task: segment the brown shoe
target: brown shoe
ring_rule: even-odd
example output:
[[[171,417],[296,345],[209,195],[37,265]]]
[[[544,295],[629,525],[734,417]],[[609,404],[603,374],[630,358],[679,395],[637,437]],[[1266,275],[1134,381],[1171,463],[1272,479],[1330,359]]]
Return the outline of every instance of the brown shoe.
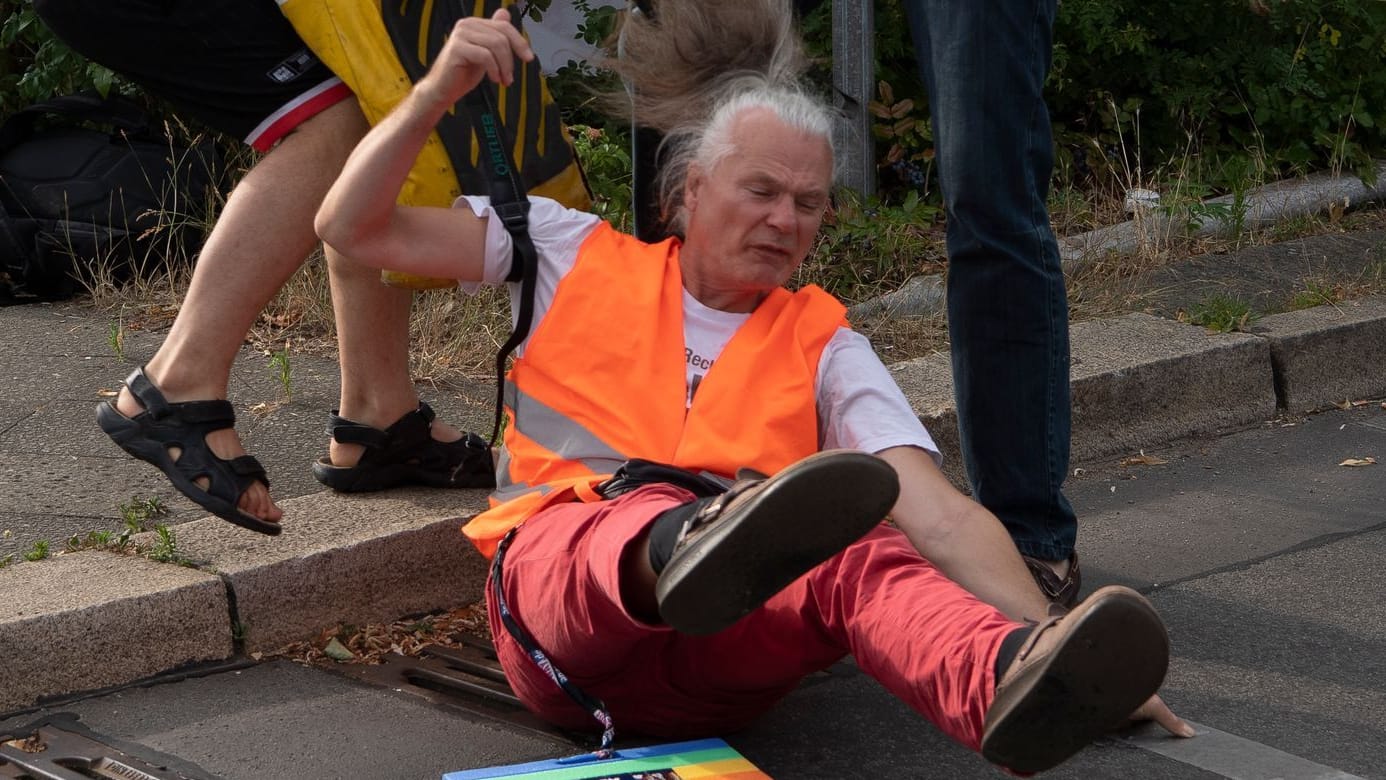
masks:
[[[709,635],[730,626],[802,575],[856,541],[884,519],[894,505],[900,486],[892,466],[875,456],[856,451],[836,450],[814,454],[769,477],[743,470],[733,487],[700,509],[683,528],[669,560],[658,578],[655,591],[661,618],[672,627],[686,634]]]
[[[1127,587],[1104,586],[1067,615],[1055,616],[1036,626],[997,685],[995,698],[987,713],[981,746],[983,756],[992,762],[1018,772],[1038,772],[1056,766],[1105,733],[1117,727],[1158,690],[1167,669],[1169,648],[1165,627],[1148,600]]]
[[[1073,552],[1069,559],[1069,568],[1065,577],[1060,578],[1046,562],[1023,554],[1022,558],[1041,591],[1050,602],[1071,609],[1077,603],[1081,584],[1081,574],[1077,553]]]

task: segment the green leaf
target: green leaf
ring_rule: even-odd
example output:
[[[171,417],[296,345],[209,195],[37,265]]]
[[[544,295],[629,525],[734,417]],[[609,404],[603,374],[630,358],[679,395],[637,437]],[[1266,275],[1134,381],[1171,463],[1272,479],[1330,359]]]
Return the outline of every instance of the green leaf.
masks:
[[[333,659],[342,662],[354,660],[356,656],[337,639],[338,638],[332,637],[324,648],[324,654]]]
[[[108,97],[113,81],[113,73],[109,70],[103,67],[92,65],[89,69],[89,74],[96,90],[103,98]]]

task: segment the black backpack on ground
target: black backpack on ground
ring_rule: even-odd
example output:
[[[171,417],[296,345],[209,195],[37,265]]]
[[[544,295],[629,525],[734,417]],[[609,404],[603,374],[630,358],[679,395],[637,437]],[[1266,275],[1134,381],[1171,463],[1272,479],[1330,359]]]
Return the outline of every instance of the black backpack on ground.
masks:
[[[0,305],[64,299],[81,290],[82,282],[105,278],[117,283],[127,281],[135,270],[150,270],[180,257],[190,257],[202,244],[209,188],[215,183],[220,167],[216,146],[208,139],[188,148],[171,141],[138,104],[120,97],[102,98],[93,93],[61,97],[25,108],[0,124]]]

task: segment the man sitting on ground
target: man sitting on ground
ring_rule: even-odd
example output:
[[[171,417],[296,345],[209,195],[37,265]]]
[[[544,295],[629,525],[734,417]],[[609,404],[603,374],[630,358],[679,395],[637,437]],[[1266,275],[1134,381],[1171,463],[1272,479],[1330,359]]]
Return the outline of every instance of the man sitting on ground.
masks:
[[[528,218],[539,261],[534,326],[509,376],[508,424],[493,506],[464,530],[494,562],[488,602],[498,656],[517,695],[540,716],[571,729],[597,721],[663,737],[705,736],[742,727],[793,689],[801,679],[851,653],[863,670],[957,741],[1016,771],[1036,771],[1055,766],[1143,705],[1171,730],[1187,728],[1153,698],[1168,665],[1164,625],[1144,598],[1127,588],[1104,588],[1066,615],[1052,615],[999,521],[951,486],[938,470],[936,448],[864,338],[846,328],[843,305],[815,286],[791,293],[782,287],[807,255],[827,204],[834,169],[831,113],[773,66],[715,81],[706,104],[686,99],[688,122],[671,127],[665,203],[682,238],[646,245],[588,214],[535,198]],[[316,224],[323,240],[357,262],[498,284],[510,271],[511,239],[485,198],[467,197],[454,210],[399,207],[394,197],[434,123],[482,79],[509,84],[515,59],[532,53],[503,13],[460,22],[429,73],[397,109],[365,137],[325,200]],[[685,14],[671,28],[726,31],[727,10],[680,2]],[[763,18],[776,19],[774,51],[792,54],[790,16],[775,0],[761,0]]]

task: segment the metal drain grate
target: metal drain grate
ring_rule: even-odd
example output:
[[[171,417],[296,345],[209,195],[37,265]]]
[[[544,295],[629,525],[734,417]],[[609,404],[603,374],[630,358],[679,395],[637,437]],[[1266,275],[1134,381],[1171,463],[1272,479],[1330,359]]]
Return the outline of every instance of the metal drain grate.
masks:
[[[335,667],[335,671],[371,684],[417,695],[434,703],[509,725],[569,746],[587,747],[588,737],[559,730],[530,713],[513,693],[498,662],[493,645],[489,640],[467,636],[462,638],[463,646],[457,648],[434,645],[424,646],[419,657],[391,654],[380,665],[346,665]]]
[[[434,703],[503,723],[580,750],[590,750],[596,746],[595,735],[563,731],[530,713],[513,693],[497,660],[493,644],[487,639],[463,636],[463,647],[424,646],[419,657],[391,654],[379,665],[340,665],[332,669],[349,677],[375,685],[418,695]],[[829,669],[809,674],[799,685],[806,688],[834,679],[860,674],[853,663],[843,660]],[[648,744],[638,739],[631,744]]]
[[[163,755],[151,749],[101,735],[81,725],[73,713],[58,713],[8,733],[0,733],[0,779],[21,780],[217,780],[214,776],[186,762]]]

